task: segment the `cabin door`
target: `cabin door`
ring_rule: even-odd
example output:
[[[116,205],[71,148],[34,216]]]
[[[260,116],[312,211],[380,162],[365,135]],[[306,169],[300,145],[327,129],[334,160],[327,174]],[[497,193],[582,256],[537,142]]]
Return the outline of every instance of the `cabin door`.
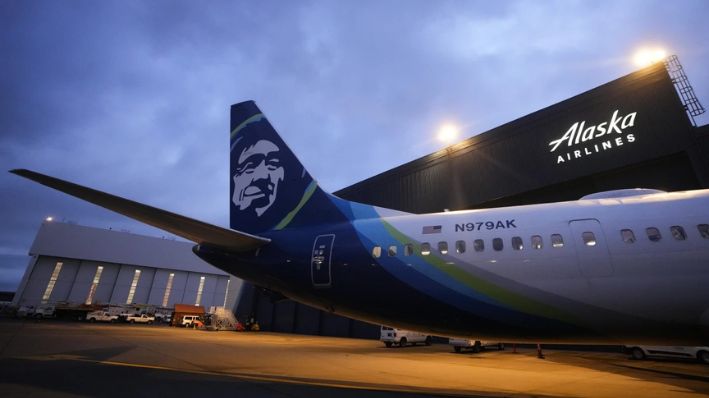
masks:
[[[331,259],[333,246],[335,235],[332,234],[317,236],[313,245],[311,261],[311,278],[314,287],[331,287]]]
[[[582,275],[586,277],[598,277],[609,276],[613,274],[613,270],[610,258],[607,242],[599,221],[595,219],[585,219],[583,220],[573,220],[569,223],[576,250],[578,262]]]

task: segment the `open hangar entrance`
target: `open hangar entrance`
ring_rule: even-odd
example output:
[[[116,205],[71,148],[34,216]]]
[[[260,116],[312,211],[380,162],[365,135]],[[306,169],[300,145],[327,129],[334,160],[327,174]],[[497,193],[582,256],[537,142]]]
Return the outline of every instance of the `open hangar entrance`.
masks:
[[[559,201],[576,200],[587,194],[616,189],[641,187],[672,191],[709,188],[709,125],[697,127],[693,118],[705,111],[696,98],[677,58],[673,56],[663,63],[655,64],[503,125],[335,192],[337,196],[350,200],[413,213],[423,213],[520,205]],[[375,338],[379,335],[378,327],[311,308],[245,284],[237,310],[240,315],[252,314],[261,324],[262,329],[280,332]]]

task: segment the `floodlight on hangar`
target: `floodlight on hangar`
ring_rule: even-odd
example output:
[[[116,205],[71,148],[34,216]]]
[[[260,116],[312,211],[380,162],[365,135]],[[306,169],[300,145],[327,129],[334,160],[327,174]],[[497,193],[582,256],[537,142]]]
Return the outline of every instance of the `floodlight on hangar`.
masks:
[[[441,141],[445,143],[449,143],[453,141],[458,137],[459,133],[459,129],[455,125],[451,124],[444,124],[438,131],[437,138]]]
[[[633,57],[633,61],[637,67],[645,67],[649,66],[658,62],[664,61],[667,57],[667,53],[664,49],[658,48],[641,48],[635,53]]]

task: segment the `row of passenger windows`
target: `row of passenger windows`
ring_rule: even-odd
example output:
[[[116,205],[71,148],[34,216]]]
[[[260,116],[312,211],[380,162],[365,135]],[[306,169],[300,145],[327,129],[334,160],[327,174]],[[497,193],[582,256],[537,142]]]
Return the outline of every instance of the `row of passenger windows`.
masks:
[[[687,235],[685,229],[681,226],[671,226],[669,230],[672,237],[676,240],[682,241],[687,239]],[[645,231],[648,239],[653,242],[657,242],[662,239],[662,235],[659,229],[655,227],[648,227]],[[622,229],[619,234],[624,242],[630,244],[636,241],[635,233],[630,229]],[[587,231],[582,233],[582,239],[585,245],[591,247],[595,246],[597,243],[594,232]],[[550,243],[552,248],[560,248],[564,247],[564,240],[561,234],[552,234],[550,237]],[[532,249],[538,250],[543,248],[544,244],[542,236],[538,235],[532,235],[529,242]],[[522,238],[518,236],[511,237],[511,247],[515,250],[524,250],[524,243]],[[492,238],[492,250],[501,252],[504,248],[503,238]],[[477,239],[473,241],[473,251],[482,253],[485,249],[485,241],[482,239]],[[709,239],[709,224],[698,224],[697,228],[702,238]],[[420,254],[425,256],[431,254],[432,248],[431,243],[427,242],[423,242],[420,246]],[[437,243],[438,253],[446,255],[449,251],[449,246],[447,241],[441,241]],[[455,241],[455,251],[461,254],[466,252],[466,241],[462,240]],[[403,256],[409,256],[414,254],[414,244],[408,243],[403,246]],[[391,257],[396,256],[398,251],[398,245],[392,245],[387,248],[387,255]],[[374,246],[372,252],[373,257],[378,258],[382,256],[382,246]]]

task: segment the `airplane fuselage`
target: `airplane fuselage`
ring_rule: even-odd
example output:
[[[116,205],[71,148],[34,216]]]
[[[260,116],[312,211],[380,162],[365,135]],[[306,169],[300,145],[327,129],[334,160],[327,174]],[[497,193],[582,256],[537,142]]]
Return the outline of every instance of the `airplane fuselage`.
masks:
[[[271,232],[272,244],[244,256],[225,258],[206,249],[196,252],[211,263],[290,297],[322,309],[378,323],[420,330],[440,335],[525,341],[581,342],[600,343],[673,341],[689,344],[706,344],[709,321],[709,198],[709,190],[587,200],[527,206],[418,215],[399,213],[364,205],[352,204],[355,221]]]

